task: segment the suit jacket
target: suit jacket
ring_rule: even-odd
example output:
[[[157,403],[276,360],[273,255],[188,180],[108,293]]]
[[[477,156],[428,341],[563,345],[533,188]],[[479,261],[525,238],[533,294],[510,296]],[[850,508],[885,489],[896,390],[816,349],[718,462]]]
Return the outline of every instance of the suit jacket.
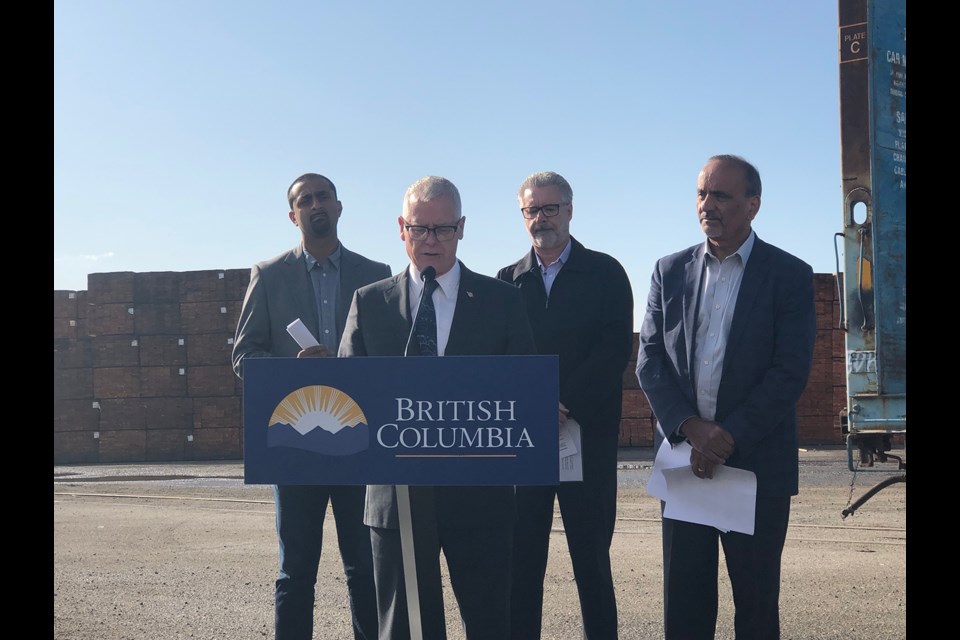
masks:
[[[529,355],[535,353],[532,335],[519,293],[516,289],[494,279],[471,272],[461,262],[461,275],[458,295],[445,355]],[[360,289],[355,294],[341,341],[339,355],[343,357],[362,356],[402,356],[412,327],[408,290],[409,270],[405,268],[402,273]],[[515,518],[514,487],[436,487],[437,518],[439,526],[458,527],[487,526],[499,524],[510,525]],[[369,485],[367,489],[364,522],[371,527],[399,529],[395,491],[390,485]]]
[[[235,373],[242,378],[242,361],[248,357],[295,357],[301,349],[286,330],[287,325],[299,317],[315,336],[319,336],[319,319],[312,281],[306,269],[303,246],[299,245],[291,250],[253,266],[238,324],[232,357]],[[390,276],[390,269],[388,265],[370,260],[347,249],[341,243],[340,290],[336,311],[337,330],[342,334],[350,304],[355,290],[362,286]]]
[[[812,270],[805,262],[757,238],[744,272],[727,341],[718,394],[715,420],[732,434],[736,448],[725,464],[756,473],[758,496],[792,496],[798,492],[798,451],[795,406],[806,384],[811,365],[816,328]],[[677,430],[685,419],[698,415],[691,361],[696,333],[697,307],[705,264],[703,243],[658,260],[653,275],[641,335],[636,374],[665,435],[673,442],[677,440]]]
[[[624,372],[633,350],[633,299],[631,286],[625,271],[618,261],[608,255],[588,249],[572,237],[569,259],[555,279],[548,300],[539,266],[533,249],[521,260],[499,270],[496,277],[521,289],[539,355],[559,355],[560,400],[581,425],[585,439],[596,433],[614,434],[619,432],[622,407],[622,392]]]

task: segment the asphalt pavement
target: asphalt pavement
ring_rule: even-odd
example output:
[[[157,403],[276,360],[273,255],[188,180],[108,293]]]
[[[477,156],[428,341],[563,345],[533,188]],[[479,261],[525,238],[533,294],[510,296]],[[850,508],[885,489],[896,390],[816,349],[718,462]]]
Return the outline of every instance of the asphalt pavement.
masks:
[[[151,464],[68,465],[54,466],[54,637],[63,640],[165,640],[173,638],[269,638],[273,636],[273,583],[276,577],[277,548],[271,488],[263,485],[244,485],[242,461]],[[840,512],[881,480],[904,474],[889,463],[851,473],[844,448],[801,450],[801,489],[793,504],[782,569],[781,622],[783,638],[808,639],[881,640],[906,638],[906,484],[895,484],[878,493],[849,518]],[[618,518],[611,552],[618,602],[621,640],[662,638],[662,573],[659,502],[643,490],[652,466],[653,449],[621,449],[619,468]],[[574,640],[581,637],[577,594],[558,512],[554,522],[545,588],[543,640]],[[351,638],[346,590],[336,544],[332,517],[328,517],[318,582],[314,637],[321,640]],[[728,580],[721,569],[717,639],[731,639],[733,610]],[[444,569],[448,633],[451,640],[464,637]]]

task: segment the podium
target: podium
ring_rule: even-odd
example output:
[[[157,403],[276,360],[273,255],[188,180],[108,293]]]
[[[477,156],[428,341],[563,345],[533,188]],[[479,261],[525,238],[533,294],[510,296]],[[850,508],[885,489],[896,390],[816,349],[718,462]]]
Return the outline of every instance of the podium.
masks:
[[[421,638],[418,574],[426,568],[432,576],[439,577],[439,555],[417,559],[416,547],[433,546],[437,533],[431,493],[433,486],[491,486],[550,485],[559,484],[559,360],[557,356],[448,356],[428,358],[380,357],[344,358],[248,358],[243,364],[244,484],[396,485],[408,610],[413,640]]]

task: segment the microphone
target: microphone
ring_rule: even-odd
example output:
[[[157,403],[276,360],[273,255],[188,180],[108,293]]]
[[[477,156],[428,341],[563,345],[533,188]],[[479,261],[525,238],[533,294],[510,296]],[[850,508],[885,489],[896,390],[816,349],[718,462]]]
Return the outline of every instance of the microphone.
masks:
[[[418,306],[417,315],[413,320],[408,338],[404,351],[404,357],[408,356],[408,353],[412,343],[417,320],[422,304],[423,298],[427,290],[426,283],[436,279],[436,269],[432,266],[427,266],[421,273],[421,279],[424,283],[424,287],[421,291],[420,302]]]

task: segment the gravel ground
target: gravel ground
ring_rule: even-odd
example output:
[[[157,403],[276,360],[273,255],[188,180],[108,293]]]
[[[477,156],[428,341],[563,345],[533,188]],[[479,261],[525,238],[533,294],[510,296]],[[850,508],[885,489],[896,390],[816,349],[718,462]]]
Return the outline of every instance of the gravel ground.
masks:
[[[276,571],[277,549],[270,487],[243,485],[241,462],[54,466],[54,638],[65,640],[257,639],[273,636],[272,592]],[[845,449],[801,450],[801,491],[794,500],[783,560],[781,606],[783,637],[794,639],[880,640],[906,638],[906,484],[896,484],[880,492],[851,517],[843,519],[840,511],[878,482],[898,473],[892,463],[854,474],[848,470]],[[662,638],[662,566],[659,529],[659,504],[642,489],[650,473],[652,450],[624,450],[621,457],[618,520],[612,550],[622,640]],[[552,535],[545,594],[543,640],[574,640],[581,637],[577,594],[559,516]],[[332,515],[328,514],[317,594],[315,639],[352,638]],[[733,639],[732,606],[728,581],[721,571],[721,599],[717,639]],[[462,630],[446,577],[448,631],[451,640],[462,638]]]

